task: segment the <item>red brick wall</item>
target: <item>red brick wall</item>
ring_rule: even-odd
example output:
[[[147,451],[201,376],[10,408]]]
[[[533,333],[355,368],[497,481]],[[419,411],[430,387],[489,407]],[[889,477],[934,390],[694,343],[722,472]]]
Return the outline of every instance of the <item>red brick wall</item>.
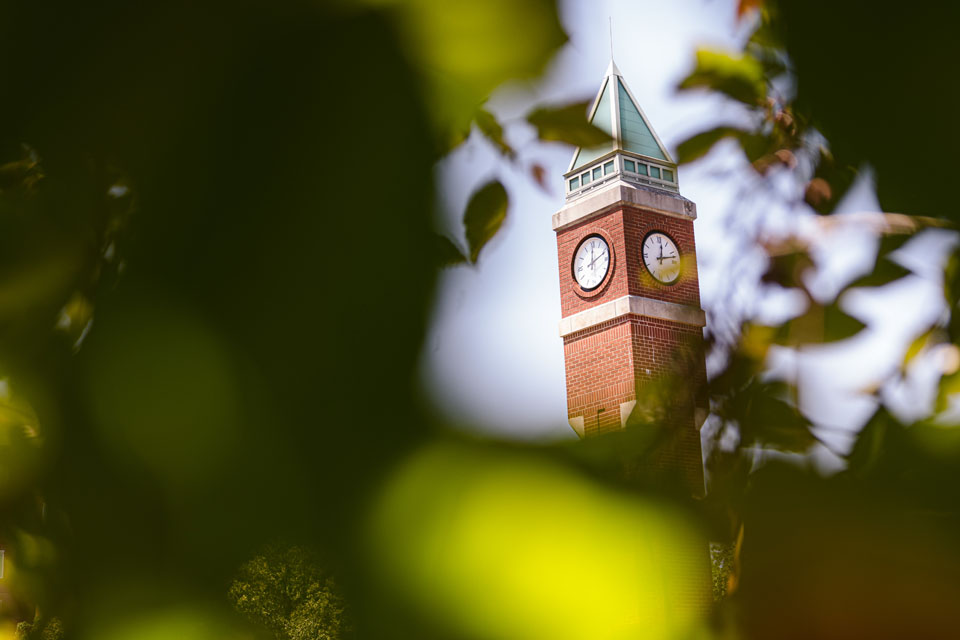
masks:
[[[557,235],[562,318],[629,294],[660,299],[672,302],[699,306],[700,301],[694,237],[692,220],[672,217],[631,207],[614,210],[561,231]],[[574,279],[571,267],[575,250],[584,238],[595,233],[603,235],[612,243],[613,257],[610,273],[599,288],[590,292],[583,292]],[[665,232],[677,243],[683,260],[683,268],[679,282],[671,285],[658,284],[649,274],[642,262],[641,250],[643,238],[653,230]]]
[[[624,316],[571,335],[564,339],[568,413],[569,417],[583,416],[585,436],[621,429],[620,404],[636,398],[636,385],[632,343],[633,339],[629,317]]]

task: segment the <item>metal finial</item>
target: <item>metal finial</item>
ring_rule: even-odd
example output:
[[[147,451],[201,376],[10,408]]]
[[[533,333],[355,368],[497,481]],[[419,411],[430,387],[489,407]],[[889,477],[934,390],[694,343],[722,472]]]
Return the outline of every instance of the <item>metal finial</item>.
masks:
[[[609,28],[609,35],[610,55],[612,61],[613,59],[613,45],[612,22],[612,17],[608,16]]]

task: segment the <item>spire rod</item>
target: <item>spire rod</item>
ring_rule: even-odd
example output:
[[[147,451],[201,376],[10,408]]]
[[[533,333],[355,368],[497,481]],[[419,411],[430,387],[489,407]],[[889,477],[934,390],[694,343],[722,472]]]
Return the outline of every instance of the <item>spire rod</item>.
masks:
[[[610,54],[611,62],[614,58],[613,51],[613,45],[612,22],[612,17],[608,15],[609,29],[609,36]]]

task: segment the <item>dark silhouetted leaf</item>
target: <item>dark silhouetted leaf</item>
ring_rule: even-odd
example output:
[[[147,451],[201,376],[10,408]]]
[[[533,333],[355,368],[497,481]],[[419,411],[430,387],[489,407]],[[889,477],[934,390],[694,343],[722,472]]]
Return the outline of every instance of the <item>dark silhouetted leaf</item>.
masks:
[[[861,476],[865,475],[877,467],[884,452],[884,447],[890,428],[902,429],[902,425],[884,408],[880,407],[861,430],[853,446],[847,456],[849,470],[856,475]]]
[[[460,247],[447,237],[440,234],[435,234],[434,238],[436,253],[436,263],[439,268],[447,267],[465,263],[467,259]]]
[[[911,274],[911,271],[889,259],[880,259],[876,264],[872,271],[857,279],[848,286],[848,288],[863,287],[877,287],[882,286]]]
[[[848,339],[858,334],[866,326],[862,322],[843,312],[835,302],[826,306],[811,302],[806,312],[782,325],[778,333],[777,342],[784,345],[793,347],[808,344],[828,343]]]
[[[740,426],[741,444],[747,446],[759,444],[787,451],[804,451],[817,440],[810,431],[810,422],[788,400],[792,393],[791,388],[784,382],[762,383],[752,382],[747,388],[735,395],[730,406]]]
[[[559,107],[543,107],[535,109],[527,117],[527,121],[537,129],[539,139],[545,141],[558,141],[581,147],[594,147],[611,140],[611,136],[586,120],[586,112],[588,103],[583,102]]]
[[[721,126],[697,134],[680,143],[677,148],[677,161],[682,164],[694,161],[706,155],[717,143],[726,138],[737,138],[747,132],[738,128],[726,126]]]
[[[767,94],[762,64],[753,57],[745,55],[735,55],[707,49],[699,49],[696,55],[696,67],[679,85],[679,89],[705,88],[720,92],[738,101],[751,106],[759,105]]]
[[[494,115],[484,109],[478,109],[475,119],[478,128],[485,137],[492,142],[497,149],[504,155],[511,158],[515,155],[514,151],[505,141],[503,128]]]
[[[534,164],[530,169],[531,175],[536,183],[543,189],[549,192],[546,181],[546,171],[544,167],[538,164]]]
[[[762,282],[774,283],[786,288],[805,288],[803,281],[803,274],[814,265],[806,250],[799,250],[777,255],[770,255],[768,268],[762,277]]]
[[[468,204],[463,218],[470,255],[470,261],[475,263],[481,250],[486,244],[498,231],[506,217],[508,205],[508,196],[506,190],[500,182],[495,180],[486,184],[473,194]]]

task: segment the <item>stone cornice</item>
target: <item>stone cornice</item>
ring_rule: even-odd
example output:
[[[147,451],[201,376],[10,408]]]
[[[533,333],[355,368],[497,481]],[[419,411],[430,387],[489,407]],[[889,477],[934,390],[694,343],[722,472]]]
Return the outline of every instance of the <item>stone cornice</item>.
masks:
[[[705,315],[703,310],[695,306],[685,305],[632,295],[627,295],[564,318],[560,321],[559,332],[561,337],[590,328],[599,324],[628,314],[666,320],[699,327],[705,326]]]
[[[696,205],[680,195],[657,189],[633,186],[619,179],[593,193],[586,194],[571,201],[552,217],[553,230],[558,231],[623,205],[638,207],[666,215],[692,220],[696,218]]]

